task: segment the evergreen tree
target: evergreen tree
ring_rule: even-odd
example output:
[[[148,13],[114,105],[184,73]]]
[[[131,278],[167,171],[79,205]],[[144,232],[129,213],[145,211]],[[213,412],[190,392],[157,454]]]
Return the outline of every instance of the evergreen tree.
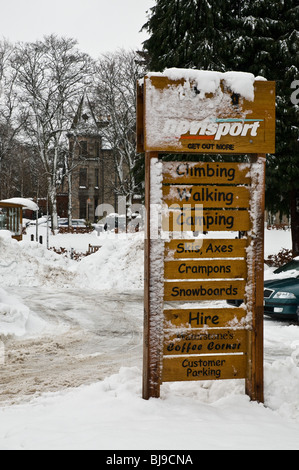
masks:
[[[143,44],[149,58],[149,68],[154,71],[161,71],[165,68],[176,67],[205,69],[225,71],[232,70],[251,72],[256,76],[261,75],[270,80],[276,81],[276,154],[267,156],[266,197],[267,208],[274,211],[279,210],[291,214],[293,248],[294,254],[299,255],[299,153],[298,149],[299,139],[299,92],[295,94],[293,88],[299,80],[299,11],[298,0],[235,0],[228,2],[221,0],[157,0],[156,5],[151,10],[151,16],[143,28],[149,32],[150,38]]]
[[[293,253],[299,255],[299,111],[298,100],[292,100],[292,84],[299,79],[299,11],[298,0],[251,0],[244,2],[240,16],[236,21],[231,60],[228,65],[232,68],[251,72],[255,75],[261,75],[268,79],[276,81],[276,154],[267,156],[266,193],[266,200],[267,208],[273,212],[278,210],[291,215]]]
[[[225,57],[227,52],[233,20],[239,10],[239,1],[226,2],[222,0],[157,0],[156,5],[151,9],[152,13],[148,21],[143,27],[150,35],[149,39],[144,42],[144,48],[149,58],[149,68],[153,71],[161,71],[165,68],[172,67],[192,68],[225,71]]]

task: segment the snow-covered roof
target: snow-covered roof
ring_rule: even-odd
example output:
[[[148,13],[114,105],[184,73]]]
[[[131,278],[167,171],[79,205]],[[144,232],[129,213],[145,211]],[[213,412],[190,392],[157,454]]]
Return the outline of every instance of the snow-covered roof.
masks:
[[[84,93],[79,104],[76,114],[73,121],[72,127],[72,131],[76,131],[77,135],[79,133],[83,134],[86,133],[96,133],[97,135],[99,129],[99,125],[97,120],[94,114],[91,103],[86,93]]]
[[[16,204],[17,205],[23,206],[24,209],[32,210],[33,211],[37,211],[39,208],[37,204],[33,201],[31,199],[21,198],[12,198],[8,199],[0,201],[0,203]]]

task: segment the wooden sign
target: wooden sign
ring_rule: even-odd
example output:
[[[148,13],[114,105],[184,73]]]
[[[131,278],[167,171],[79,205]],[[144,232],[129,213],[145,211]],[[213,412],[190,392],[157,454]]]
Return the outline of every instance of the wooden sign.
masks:
[[[163,352],[164,356],[169,355],[184,355],[188,354],[192,355],[196,354],[241,353],[247,352],[248,331],[243,329],[238,329],[232,330],[211,328],[213,329],[199,330],[187,330],[174,333],[166,331],[164,335],[164,343]]]
[[[231,280],[229,281],[207,281],[197,282],[193,281],[179,282],[173,282],[169,281],[164,283],[164,301],[191,301],[214,300],[220,300],[243,299],[245,292],[245,281],[241,280]]]
[[[247,154],[256,152],[275,153],[275,82],[259,81],[248,83],[246,94],[236,92],[229,77],[224,74],[209,94],[206,89],[206,77],[199,71],[194,71],[193,76],[185,76],[178,80],[172,79],[166,71],[164,75],[158,74],[152,74],[144,78],[142,111],[137,110],[138,148],[142,142],[143,151],[151,152],[158,151],[173,153],[243,153]],[[143,134],[139,131],[143,125]],[[212,79],[210,84],[215,83]]]
[[[194,356],[164,357],[163,360],[162,382],[181,381],[208,380],[239,379],[246,378],[247,374],[247,365],[246,356],[241,354],[227,355],[222,354],[218,355],[207,355],[195,357]]]
[[[210,185],[227,184],[234,185],[247,184],[247,185],[251,183],[250,165],[246,163],[224,162],[163,162],[163,184],[212,184]]]
[[[161,74],[149,74],[137,88],[137,150],[145,153],[145,198],[147,218],[145,232],[145,278],[143,398],[159,397],[162,382],[234,379],[245,379],[245,390],[252,400],[263,402],[263,261],[265,190],[265,153],[274,153],[275,131],[275,87],[273,82],[252,80],[251,74],[239,75],[235,73],[222,74],[211,72],[215,80],[206,80],[207,74],[200,71],[174,71]],[[198,157],[182,157],[180,161],[162,161],[162,153],[189,153],[246,154],[246,162],[197,161]],[[234,308],[228,305],[227,300],[243,300],[242,306]]]
[[[246,248],[248,243],[246,239],[175,239],[165,243],[165,260],[193,258],[193,259],[202,258],[246,258]]]
[[[164,329],[189,328],[213,327],[214,328],[230,327],[235,324],[240,324],[241,320],[244,320],[247,314],[246,310],[243,308],[202,308],[185,309],[168,309],[164,310]]]
[[[147,229],[146,259],[152,259],[151,263],[146,263],[145,279],[146,293],[145,321],[144,386],[143,397],[159,396],[161,382],[183,380],[246,379],[246,392],[254,400],[263,401],[263,374],[262,357],[263,345],[262,324],[263,284],[262,280],[263,260],[257,253],[262,253],[264,200],[261,188],[264,180],[265,160],[259,156],[251,165],[208,163],[194,163],[191,172],[187,162],[166,162],[161,165],[158,159],[148,156],[147,165],[150,176],[146,182],[153,191],[150,201],[156,204],[164,204],[160,225],[149,216]],[[195,195],[203,187],[214,192],[202,192],[195,198],[203,197],[207,200],[222,191],[223,208],[209,208],[205,200],[203,204],[190,203],[180,206],[178,199],[183,199],[182,190],[186,192],[190,184]],[[171,237],[179,234],[179,239],[156,240],[151,238],[151,225],[157,233],[169,232]],[[223,308],[226,300],[244,300],[243,306],[239,308]],[[201,238],[184,238],[185,233],[207,231],[207,238],[201,233]],[[208,235],[215,230],[227,235],[214,239]],[[208,336],[198,335],[198,328],[204,328]],[[228,201],[236,206],[240,205],[249,207],[226,207]],[[236,238],[240,231],[248,235],[243,238]],[[234,238],[228,238],[228,232],[236,233]],[[213,178],[218,178],[219,183],[213,183]],[[173,191],[178,194],[178,198],[173,197]],[[215,308],[218,301],[222,308]],[[188,329],[182,334],[182,328]],[[155,188],[154,181],[160,189]]]
[[[224,279],[247,278],[247,265],[245,260],[188,260],[180,261],[166,261],[164,267],[164,275],[165,279]]]
[[[185,205],[182,209],[178,207],[177,210],[172,209],[168,214],[162,213],[162,227],[165,232],[169,231],[178,232],[198,231],[202,233],[206,231],[248,231],[252,227],[249,213],[248,211],[220,210],[203,210],[201,206]]]
[[[175,185],[169,185],[162,188],[163,194],[163,202],[169,206],[178,206],[182,207],[187,204],[195,205],[196,204],[202,204],[207,208],[222,208],[226,209],[231,208],[249,208],[250,196],[249,188],[243,186],[239,187],[213,186],[183,185],[185,186]]]

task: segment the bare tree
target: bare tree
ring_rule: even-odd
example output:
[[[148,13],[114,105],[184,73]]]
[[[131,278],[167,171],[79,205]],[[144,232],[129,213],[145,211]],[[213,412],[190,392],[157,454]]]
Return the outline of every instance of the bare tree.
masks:
[[[136,52],[120,50],[111,55],[102,55],[97,64],[96,87],[96,92],[95,96],[96,100],[97,114],[102,116],[107,119],[108,125],[104,127],[101,131],[105,141],[113,153],[118,180],[117,186],[115,189],[118,194],[125,196],[130,203],[136,187],[134,173],[134,168],[136,160],[136,80],[145,74],[140,63],[140,59]]]
[[[92,71],[92,62],[89,56],[79,51],[76,47],[76,40],[69,38],[59,38],[53,34],[39,41],[33,43],[19,44],[16,48],[13,60],[13,66],[16,72],[22,115],[27,119],[23,119],[23,128],[26,136],[38,150],[38,156],[42,163],[47,180],[49,198],[52,210],[52,227],[54,231],[58,225],[57,208],[57,187],[59,183],[59,165],[63,163],[66,135],[70,127],[73,114],[73,103],[78,101],[78,97],[90,82],[90,75]]]
[[[15,49],[13,45],[6,40],[0,41],[0,133],[0,199],[9,197],[17,192],[16,185],[17,186],[19,162],[16,161],[20,153],[20,145],[17,140],[20,133],[24,121],[20,119],[20,113],[16,81],[17,75],[17,69],[11,65]]]

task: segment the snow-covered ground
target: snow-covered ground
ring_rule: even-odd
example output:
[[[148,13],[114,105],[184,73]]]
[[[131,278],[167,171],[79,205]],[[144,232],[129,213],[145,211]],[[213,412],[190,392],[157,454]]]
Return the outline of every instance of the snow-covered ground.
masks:
[[[23,242],[16,243],[2,233],[0,237],[0,357],[1,390],[0,397],[0,449],[96,449],[115,450],[162,449],[173,450],[232,449],[299,449],[299,325],[265,319],[265,405],[251,402],[244,392],[244,380],[168,383],[161,386],[161,399],[145,401],[141,397],[142,375],[143,283],[143,234],[132,234],[128,239],[118,235],[111,239],[104,234],[50,236],[50,246],[63,247],[86,253],[89,244],[101,245],[101,250],[79,262],[58,255],[35,242],[29,242],[31,233],[35,233],[35,228],[31,226]],[[265,230],[265,257],[291,246],[290,231]],[[272,270],[266,270],[265,275],[271,274]]]

